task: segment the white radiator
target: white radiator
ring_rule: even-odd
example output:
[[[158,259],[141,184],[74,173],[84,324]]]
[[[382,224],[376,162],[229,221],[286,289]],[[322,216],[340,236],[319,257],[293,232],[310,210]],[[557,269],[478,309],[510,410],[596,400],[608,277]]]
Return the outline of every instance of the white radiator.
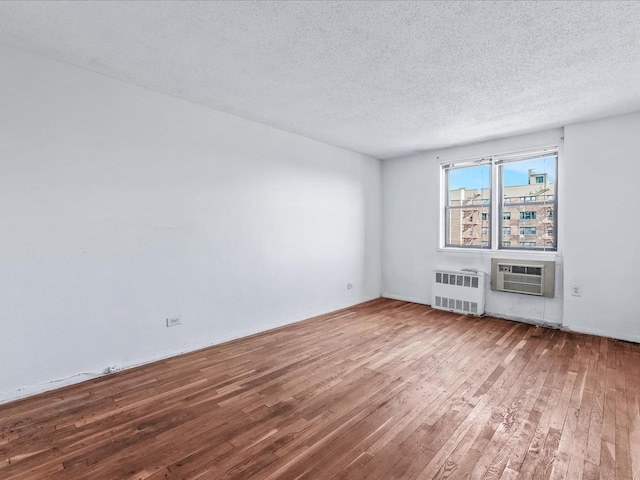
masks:
[[[485,274],[480,272],[477,273],[436,270],[434,272],[432,290],[432,307],[443,310],[474,315],[483,315],[485,306]]]

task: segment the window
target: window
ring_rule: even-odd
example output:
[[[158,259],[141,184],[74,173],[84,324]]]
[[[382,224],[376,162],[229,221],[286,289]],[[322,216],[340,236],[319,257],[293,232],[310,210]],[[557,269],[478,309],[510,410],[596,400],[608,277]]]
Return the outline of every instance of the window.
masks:
[[[557,246],[557,219],[554,213],[557,209],[557,148],[553,147],[532,152],[492,156],[481,159],[442,164],[442,196],[443,200],[441,242],[445,248],[485,248],[496,250],[504,247],[533,250],[555,250]],[[518,234],[528,237],[521,242],[510,243],[511,227],[508,223],[513,219],[519,219]]]
[[[478,219],[482,219],[483,213],[489,224],[487,231],[488,233],[491,222],[491,164],[484,162],[477,164],[467,164],[460,166],[448,166],[444,170],[444,182],[446,186],[445,223],[445,229],[444,242],[446,247],[482,248],[490,247],[490,242],[483,246],[481,235],[481,229],[477,228]]]

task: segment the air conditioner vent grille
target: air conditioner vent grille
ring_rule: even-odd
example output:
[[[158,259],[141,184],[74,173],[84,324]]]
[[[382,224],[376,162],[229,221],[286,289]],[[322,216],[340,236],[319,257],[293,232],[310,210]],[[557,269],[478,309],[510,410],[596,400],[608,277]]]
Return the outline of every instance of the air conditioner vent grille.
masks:
[[[542,267],[537,267],[517,265],[513,265],[511,268],[511,272],[517,274],[535,275],[540,276],[542,275]]]
[[[542,277],[540,276],[519,275],[509,274],[504,274],[504,282],[515,282],[532,284],[537,285],[541,285],[542,281]]]
[[[540,290],[541,290],[539,285],[527,284],[520,283],[514,282],[510,282],[504,281],[504,290],[507,291],[519,293],[527,293],[537,295],[541,295]]]

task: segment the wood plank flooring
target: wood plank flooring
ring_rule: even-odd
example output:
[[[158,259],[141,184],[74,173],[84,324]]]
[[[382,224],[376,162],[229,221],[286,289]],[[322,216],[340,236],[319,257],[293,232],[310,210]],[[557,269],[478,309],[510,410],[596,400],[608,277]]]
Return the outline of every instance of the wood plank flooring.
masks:
[[[640,345],[489,318],[473,318],[437,311],[423,305],[380,299],[304,322],[0,406],[0,479],[261,479],[583,479],[640,480]]]

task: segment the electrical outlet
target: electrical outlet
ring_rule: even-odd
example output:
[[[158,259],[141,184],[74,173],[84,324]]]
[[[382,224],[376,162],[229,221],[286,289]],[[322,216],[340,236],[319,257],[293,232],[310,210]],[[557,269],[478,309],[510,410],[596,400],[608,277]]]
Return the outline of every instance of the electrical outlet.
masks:
[[[115,366],[108,366],[104,369],[104,373],[106,374],[110,374],[113,373],[117,371],[117,367]]]
[[[166,326],[169,327],[175,326],[177,325],[181,325],[181,321],[180,317],[174,317],[170,318],[167,318],[166,321]]]
[[[353,288],[353,284],[351,283],[347,283],[347,289],[349,290]]]
[[[580,297],[581,295],[581,286],[577,285],[572,285],[571,290],[571,292],[572,296],[576,296]]]

